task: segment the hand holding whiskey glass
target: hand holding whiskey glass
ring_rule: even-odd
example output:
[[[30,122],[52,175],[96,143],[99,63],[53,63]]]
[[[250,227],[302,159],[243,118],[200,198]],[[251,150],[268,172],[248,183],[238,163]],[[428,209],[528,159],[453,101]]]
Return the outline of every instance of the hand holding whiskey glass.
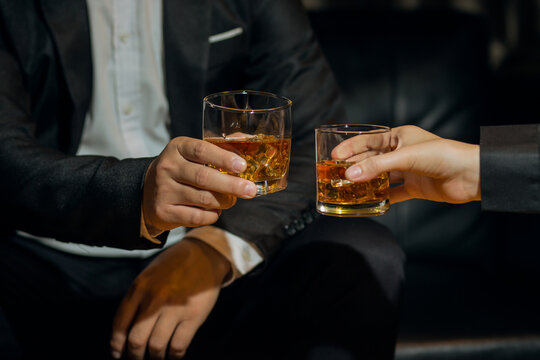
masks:
[[[207,141],[229,151],[236,153],[245,159],[247,164],[247,170],[239,174],[231,173],[219,168],[222,172],[241,177],[254,182],[257,188],[257,195],[263,195],[276,192],[286,188],[291,146],[291,100],[266,92],[242,90],[217,93],[205,97],[203,101],[203,140]]]
[[[355,217],[383,215],[389,208],[389,174],[385,172],[373,179],[365,182],[353,182],[347,179],[345,175],[346,170],[357,162],[368,157],[384,153],[390,151],[390,128],[376,125],[360,125],[344,124],[342,125],[325,125],[316,129],[317,204],[317,210],[320,214],[342,217]]]

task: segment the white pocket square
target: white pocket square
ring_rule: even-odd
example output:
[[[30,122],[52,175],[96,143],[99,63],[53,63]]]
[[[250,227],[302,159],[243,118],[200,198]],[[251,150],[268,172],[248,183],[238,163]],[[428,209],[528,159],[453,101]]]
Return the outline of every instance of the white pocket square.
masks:
[[[242,27],[239,27],[232,29],[225,32],[213,35],[211,35],[208,39],[209,43],[214,43],[230,39],[231,38],[241,35],[243,33],[243,29]]]

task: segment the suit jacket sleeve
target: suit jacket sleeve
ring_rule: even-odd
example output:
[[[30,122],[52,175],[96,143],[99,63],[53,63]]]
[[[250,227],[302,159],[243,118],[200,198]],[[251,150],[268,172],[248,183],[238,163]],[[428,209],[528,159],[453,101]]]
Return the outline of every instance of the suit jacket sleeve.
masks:
[[[540,213],[540,178],[539,127],[538,123],[528,125],[492,126],[481,128],[480,156],[481,166],[481,176],[482,208],[486,210],[531,213]]]
[[[160,246],[139,237],[141,187],[146,168],[151,159],[144,159],[120,161],[114,158],[94,157],[80,157],[66,154],[54,148],[40,144],[35,135],[36,126],[33,114],[35,110],[28,88],[28,79],[13,48],[7,40],[8,36],[0,29],[0,187],[2,203],[2,216],[0,223],[3,229],[19,230],[68,242],[76,242],[101,246],[105,245],[122,248],[146,248]]]
[[[292,113],[293,118],[292,149],[288,186],[284,191],[250,200],[239,200],[235,207],[224,212],[218,221],[218,225],[239,236],[255,244],[265,256],[272,254],[279,246],[281,242],[302,229],[311,221],[314,212],[315,190],[315,173],[314,128],[323,123],[343,122],[345,113],[335,80],[321,51],[302,7],[298,1],[286,0],[254,1],[250,35],[249,60],[245,70],[246,88],[270,91],[289,98],[293,101]]]

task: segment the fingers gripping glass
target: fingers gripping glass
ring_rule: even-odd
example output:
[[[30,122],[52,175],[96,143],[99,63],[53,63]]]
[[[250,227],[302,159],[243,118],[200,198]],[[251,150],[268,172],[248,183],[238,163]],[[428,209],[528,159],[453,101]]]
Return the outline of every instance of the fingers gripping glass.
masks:
[[[264,195],[286,189],[291,147],[291,114],[292,100],[266,92],[242,90],[218,93],[206,96],[203,101],[203,140],[207,141],[227,150],[238,154],[246,160],[247,170],[237,175],[218,168],[222,172],[244,178],[254,182],[257,188],[257,195]]]
[[[316,140],[317,203],[317,209],[321,214],[342,217],[350,217],[373,216],[384,214],[389,208],[389,176],[386,172],[367,182],[352,182],[346,179],[345,173],[348,168],[361,160],[390,151],[390,128],[376,125],[345,125],[328,125],[319,127],[315,130]]]

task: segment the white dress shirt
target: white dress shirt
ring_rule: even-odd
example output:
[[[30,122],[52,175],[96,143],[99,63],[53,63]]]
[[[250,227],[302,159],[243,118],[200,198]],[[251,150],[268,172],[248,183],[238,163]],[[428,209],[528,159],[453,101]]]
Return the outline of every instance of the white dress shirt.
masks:
[[[112,156],[119,159],[156,156],[161,152],[170,139],[170,121],[168,104],[164,86],[162,0],[87,0],[91,32],[93,71],[93,87],[92,102],[86,118],[81,141],[77,155],[93,155]],[[244,274],[261,262],[262,258],[255,247],[237,236],[211,226],[191,230],[189,236],[206,242],[224,255],[233,264],[233,278]],[[60,250],[81,255],[108,257],[147,257],[161,250],[126,250],[58,242],[51,239],[38,238],[22,233]],[[181,240],[187,234],[182,227],[171,231],[165,246],[169,246]]]

